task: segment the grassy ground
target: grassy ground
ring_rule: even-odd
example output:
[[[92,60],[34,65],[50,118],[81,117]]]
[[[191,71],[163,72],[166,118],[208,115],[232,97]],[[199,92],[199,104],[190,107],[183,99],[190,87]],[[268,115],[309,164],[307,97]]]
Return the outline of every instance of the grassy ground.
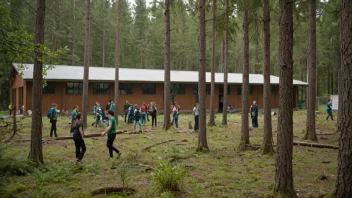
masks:
[[[188,122],[192,120],[192,116],[183,114],[180,117],[180,128],[171,130],[167,132],[161,130],[162,116],[158,117],[158,125],[157,129],[152,130],[149,121],[144,127],[148,132],[140,134],[122,134],[118,135],[114,145],[123,152],[121,158],[106,162],[108,151],[105,145],[107,137],[86,138],[87,151],[81,166],[75,166],[74,145],[73,140],[49,141],[43,145],[45,166],[31,171],[23,176],[16,176],[8,174],[2,178],[4,182],[2,187],[3,197],[90,197],[89,193],[100,187],[121,187],[122,183],[118,172],[121,162],[127,163],[129,168],[126,174],[128,178],[127,187],[135,188],[136,193],[130,197],[173,197],[169,194],[161,194],[154,191],[151,178],[152,170],[148,170],[145,165],[156,167],[162,161],[169,161],[174,165],[180,166],[187,174],[184,180],[183,191],[175,196],[183,197],[271,197],[274,183],[275,156],[264,156],[258,151],[239,152],[238,148],[240,137],[240,114],[232,114],[228,116],[229,124],[225,129],[219,126],[208,128],[208,143],[211,151],[207,153],[199,153],[194,151],[197,144],[197,134],[188,129]],[[332,193],[334,189],[337,155],[337,150],[317,148],[294,146],[293,168],[295,188],[300,197],[318,197]],[[5,156],[15,156],[16,160],[24,160],[28,155],[30,142],[12,143],[6,145]],[[295,111],[294,116],[294,140],[302,142],[305,126],[305,111]],[[317,114],[317,133],[334,133],[336,129],[336,122],[324,120],[326,114]],[[259,115],[259,129],[250,131],[251,144],[261,145],[263,130],[263,116]],[[68,127],[68,118],[61,118],[58,124],[58,136],[64,136],[70,135]],[[337,145],[338,135],[318,135],[319,143],[333,144]],[[43,117],[44,123],[43,137],[49,137],[49,120]],[[168,140],[176,141],[152,147],[149,151],[142,151],[142,148]],[[16,136],[15,139],[29,139],[29,128],[20,133],[21,137]],[[274,140],[276,143],[276,132],[277,116],[273,116],[273,124]],[[133,126],[123,123],[117,129],[131,130]],[[90,127],[85,131],[89,133],[102,131]],[[216,123],[221,123],[221,115],[217,114]],[[30,122],[30,118],[26,118],[21,122]],[[321,180],[322,175],[326,176],[326,180]],[[120,197],[117,195],[110,195],[110,197]],[[94,118],[89,118],[91,123]],[[118,169],[110,169],[115,166]]]

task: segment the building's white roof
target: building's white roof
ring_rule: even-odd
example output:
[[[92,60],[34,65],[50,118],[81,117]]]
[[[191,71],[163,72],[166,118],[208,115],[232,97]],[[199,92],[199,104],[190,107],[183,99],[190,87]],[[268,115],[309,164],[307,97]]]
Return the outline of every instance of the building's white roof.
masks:
[[[164,82],[164,70],[152,69],[145,69],[123,68],[119,68],[119,80],[125,82]],[[83,66],[71,66],[57,65],[52,69],[47,71],[47,75],[44,77],[46,80],[50,80],[54,81],[59,80],[74,80],[83,81]],[[115,68],[91,67],[89,69],[89,81],[115,81]],[[198,83],[198,71],[181,71],[171,70],[171,82],[188,83]],[[21,73],[24,80],[32,80],[33,76],[33,64],[19,64],[15,63],[14,66],[18,73]],[[242,84],[242,73],[228,73],[228,84]],[[264,84],[264,78],[262,74],[249,74],[249,84]],[[223,73],[215,73],[215,83],[223,83],[224,75]],[[279,77],[275,76],[271,76],[271,84],[279,84]],[[302,81],[293,80],[293,85],[307,85],[307,83]],[[211,82],[211,73],[207,71],[206,76],[206,82],[209,83]]]

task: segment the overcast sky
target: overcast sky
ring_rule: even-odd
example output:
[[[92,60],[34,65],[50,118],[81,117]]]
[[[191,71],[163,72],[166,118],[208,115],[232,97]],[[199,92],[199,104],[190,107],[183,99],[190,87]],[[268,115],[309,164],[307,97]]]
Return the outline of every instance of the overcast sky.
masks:
[[[146,4],[148,8],[149,7],[151,2],[153,1],[151,0],[146,0]],[[137,5],[135,3],[135,0],[127,0],[131,3],[131,7],[133,5]]]

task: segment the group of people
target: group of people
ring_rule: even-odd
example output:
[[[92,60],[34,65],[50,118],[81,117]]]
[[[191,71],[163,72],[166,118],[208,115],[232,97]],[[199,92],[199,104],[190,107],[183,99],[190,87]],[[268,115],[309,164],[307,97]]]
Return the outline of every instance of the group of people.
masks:
[[[128,124],[132,124],[133,122],[133,133],[134,131],[135,133],[137,122],[139,127],[139,131],[142,131],[142,126],[148,121],[149,123],[149,115],[151,116],[152,122],[152,127],[156,127],[157,125],[157,105],[155,102],[151,102],[147,104],[143,102],[141,106],[138,106],[138,104],[129,104],[129,101],[126,101],[124,105],[124,122]]]

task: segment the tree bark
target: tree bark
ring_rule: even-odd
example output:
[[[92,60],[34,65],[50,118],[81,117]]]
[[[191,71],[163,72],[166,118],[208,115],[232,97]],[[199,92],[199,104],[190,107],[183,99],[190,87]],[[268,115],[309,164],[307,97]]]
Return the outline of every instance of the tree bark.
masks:
[[[76,10],[76,0],[73,0],[73,19],[72,36],[72,65],[75,65],[76,63],[75,59],[76,55],[75,56],[76,48],[76,12],[75,14]]]
[[[317,71],[316,64],[316,0],[310,0],[309,5],[309,36],[308,59],[308,70],[309,68],[308,77],[309,81],[308,90],[307,112],[306,127],[306,133],[304,139],[308,139],[312,141],[318,141],[316,134],[315,114],[316,100],[317,75],[316,72]]]
[[[229,0],[226,0],[226,16],[225,28],[226,28],[225,32],[225,36],[224,49],[225,47],[224,56],[224,79],[223,98],[223,108],[222,121],[222,125],[225,126],[227,125],[227,112],[228,94],[228,42],[229,30],[228,32],[229,26],[228,28],[229,14]]]
[[[215,109],[214,105],[215,85],[215,51],[216,33],[215,35],[216,27],[216,0],[212,0],[212,20],[213,18],[212,25],[212,44],[211,71],[211,85],[210,104],[210,114],[209,125],[211,126],[215,126]]]
[[[264,67],[263,71],[264,79],[264,88],[263,92],[264,102],[264,136],[262,148],[263,150],[263,154],[270,154],[274,153],[272,141],[272,128],[271,105],[271,96],[270,73],[270,13],[269,0],[264,0],[263,15],[263,21],[264,43]]]
[[[293,17],[292,13],[293,5],[293,0],[280,0],[280,34],[279,57],[280,78],[279,91],[280,95],[279,104],[278,128],[277,143],[275,178],[274,192],[279,193],[281,197],[297,197],[294,189],[292,168],[293,148]]]
[[[164,47],[164,118],[163,129],[166,130],[170,129],[171,124],[170,121],[170,103],[171,99],[170,88],[170,4],[172,0],[165,0],[164,22],[164,32],[165,36]]]
[[[120,57],[120,21],[121,3],[120,1],[122,0],[118,0],[117,3],[117,16],[116,35],[116,42],[115,51],[116,49],[115,56],[115,80],[114,93],[115,93],[114,97],[115,107],[114,112],[116,120],[117,125],[118,123],[118,117],[119,91],[119,75]]]
[[[91,47],[90,41],[91,43],[90,26],[90,0],[86,0],[85,3],[86,8],[85,11],[85,38],[84,57],[84,65],[83,86],[82,101],[82,105],[83,123],[84,127],[87,127],[87,116],[89,107],[88,104],[88,94],[89,88],[88,90],[89,80],[89,69],[90,65]]]
[[[206,30],[205,9],[206,7],[205,0],[200,0],[199,3],[199,55],[200,59],[199,66],[199,81],[198,85],[199,107],[199,129],[198,142],[198,146],[197,150],[200,151],[208,151],[209,149],[207,142],[206,129]]]
[[[338,163],[336,183],[336,189],[333,197],[352,197],[352,150],[352,122],[351,118],[352,106],[352,46],[352,1],[348,0],[341,0],[341,13],[340,36],[340,44],[341,60],[339,82],[339,104],[341,104],[339,107],[339,116],[338,123],[340,135],[339,146]]]
[[[36,16],[35,33],[35,52],[33,74],[32,101],[33,113],[32,111],[31,143],[30,152],[28,158],[37,164],[44,164],[42,146],[42,98],[43,68],[43,64],[42,59],[43,55],[41,52],[42,47],[44,43],[44,31],[45,11],[46,5],[44,0],[37,0]]]
[[[249,137],[249,125],[248,121],[249,107],[249,35],[249,30],[248,9],[244,9],[243,24],[243,73],[242,77],[243,81],[242,86],[242,116],[241,139],[240,146],[244,146],[248,144],[250,144]]]

